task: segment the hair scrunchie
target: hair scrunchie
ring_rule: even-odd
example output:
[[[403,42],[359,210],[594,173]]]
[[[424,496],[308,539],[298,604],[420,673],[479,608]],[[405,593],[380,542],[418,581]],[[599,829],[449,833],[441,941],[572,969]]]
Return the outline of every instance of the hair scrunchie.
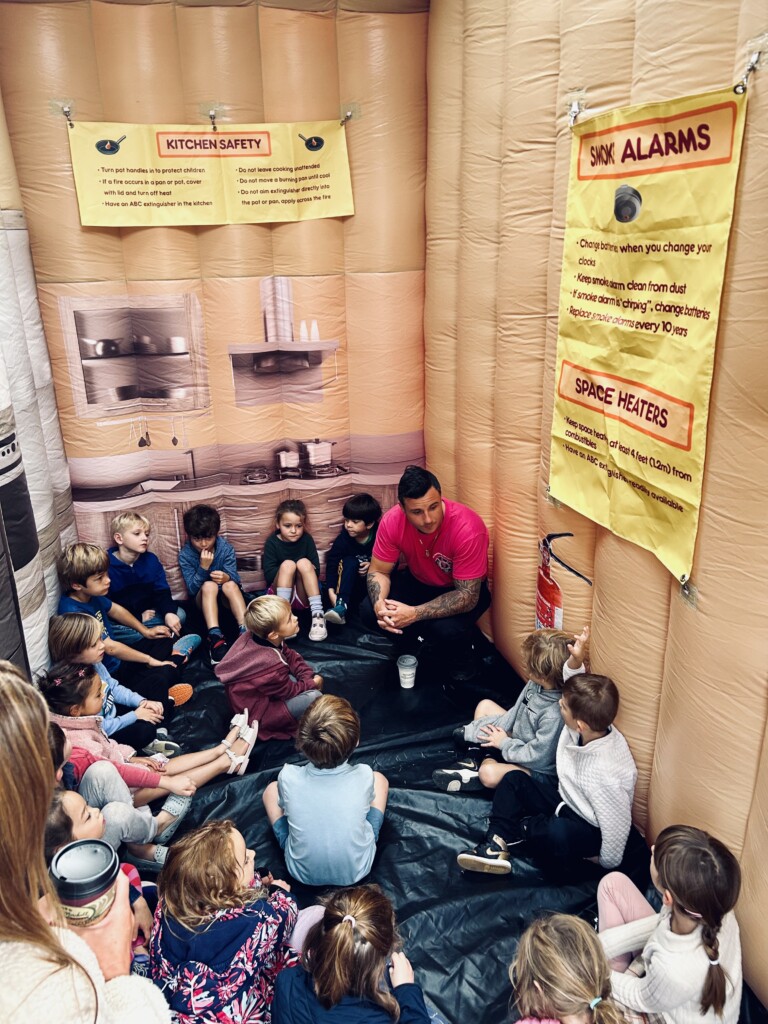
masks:
[[[602,996],[597,996],[590,1001],[589,1006],[590,1010],[594,1010],[597,1005],[602,1001]]]
[[[342,919],[342,923],[349,921],[351,925],[352,929],[354,929],[356,925],[356,919],[350,914],[346,914]]]

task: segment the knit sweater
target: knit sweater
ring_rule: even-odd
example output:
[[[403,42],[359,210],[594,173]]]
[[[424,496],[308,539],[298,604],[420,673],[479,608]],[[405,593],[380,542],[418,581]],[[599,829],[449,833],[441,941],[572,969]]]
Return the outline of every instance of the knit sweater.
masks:
[[[608,958],[638,949],[645,943],[642,954],[646,974],[641,977],[613,971],[610,977],[614,998],[635,1012],[662,1013],[668,1024],[738,1024],[742,985],[742,966],[739,927],[733,912],[726,915],[718,934],[720,963],[727,975],[726,1001],[721,1019],[711,1007],[703,1017],[700,1012],[700,1001],[705,980],[710,969],[708,957],[701,942],[701,926],[685,936],[672,933],[670,926],[670,908],[664,907],[658,915],[647,917],[600,933]]]
[[[621,862],[632,822],[631,813],[637,770],[626,740],[617,728],[611,727],[606,735],[581,746],[579,733],[564,726],[557,746],[556,763],[560,796],[566,805],[601,831],[600,865],[605,868],[616,868]]]
[[[85,973],[72,966],[59,971],[49,962],[41,949],[25,942],[0,942],[0,961],[7,984],[0,985],[0,1019],[5,1024],[28,1024],[32,1021],[45,1020],[46,1024],[71,1024],[75,1022],[91,1022],[104,1024],[170,1024],[171,1015],[163,995],[149,980],[133,976],[121,976],[106,983],[95,955],[82,939],[69,929],[53,928],[60,943],[84,968]]]

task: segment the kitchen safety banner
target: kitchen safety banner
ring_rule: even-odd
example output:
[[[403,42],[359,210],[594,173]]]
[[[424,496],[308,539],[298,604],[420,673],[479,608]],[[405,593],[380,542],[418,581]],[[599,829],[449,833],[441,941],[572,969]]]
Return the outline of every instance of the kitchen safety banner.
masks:
[[[226,125],[216,129],[197,126],[151,125],[76,122],[69,130],[70,148],[81,222],[85,226],[157,226],[294,221],[344,216],[354,213],[345,129],[337,120],[294,124]]]
[[[747,97],[730,89],[675,101],[623,108],[593,118],[574,127],[562,273],[550,477],[550,495],[617,534],[651,551],[678,578],[690,576],[698,522],[710,391],[721,294],[743,133]]]

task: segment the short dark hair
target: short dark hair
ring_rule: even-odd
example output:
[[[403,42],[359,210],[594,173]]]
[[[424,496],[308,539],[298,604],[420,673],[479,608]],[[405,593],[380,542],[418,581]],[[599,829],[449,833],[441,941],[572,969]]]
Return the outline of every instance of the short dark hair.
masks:
[[[199,504],[192,507],[185,512],[183,518],[184,529],[188,536],[196,539],[217,536],[220,530],[221,520],[218,510],[211,506],[203,504]]]
[[[572,677],[563,684],[563,697],[572,716],[583,722],[592,730],[598,732],[604,731],[614,722],[619,706],[619,694],[615,683],[607,676],[585,673]]]
[[[358,715],[346,699],[332,695],[323,695],[312,703],[303,714],[299,722],[296,743],[297,749],[306,756],[315,767],[322,769],[337,767],[347,760],[357,746],[360,736],[360,723]]]
[[[441,494],[441,486],[436,476],[425,468],[409,464],[404,471],[398,483],[398,501],[402,504],[406,498],[414,499],[423,497],[432,486]]]
[[[367,524],[376,524],[380,520],[382,513],[381,505],[373,496],[367,493],[359,493],[351,496],[344,504],[342,512],[345,519],[360,520]]]

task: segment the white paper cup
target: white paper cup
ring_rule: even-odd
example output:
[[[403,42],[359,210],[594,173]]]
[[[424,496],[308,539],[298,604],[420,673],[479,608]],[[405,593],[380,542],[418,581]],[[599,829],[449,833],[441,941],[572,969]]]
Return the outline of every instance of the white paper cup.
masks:
[[[415,684],[415,678],[418,662],[416,657],[412,655],[402,655],[397,660],[397,665],[399,674],[400,684],[401,688],[413,688]]]

